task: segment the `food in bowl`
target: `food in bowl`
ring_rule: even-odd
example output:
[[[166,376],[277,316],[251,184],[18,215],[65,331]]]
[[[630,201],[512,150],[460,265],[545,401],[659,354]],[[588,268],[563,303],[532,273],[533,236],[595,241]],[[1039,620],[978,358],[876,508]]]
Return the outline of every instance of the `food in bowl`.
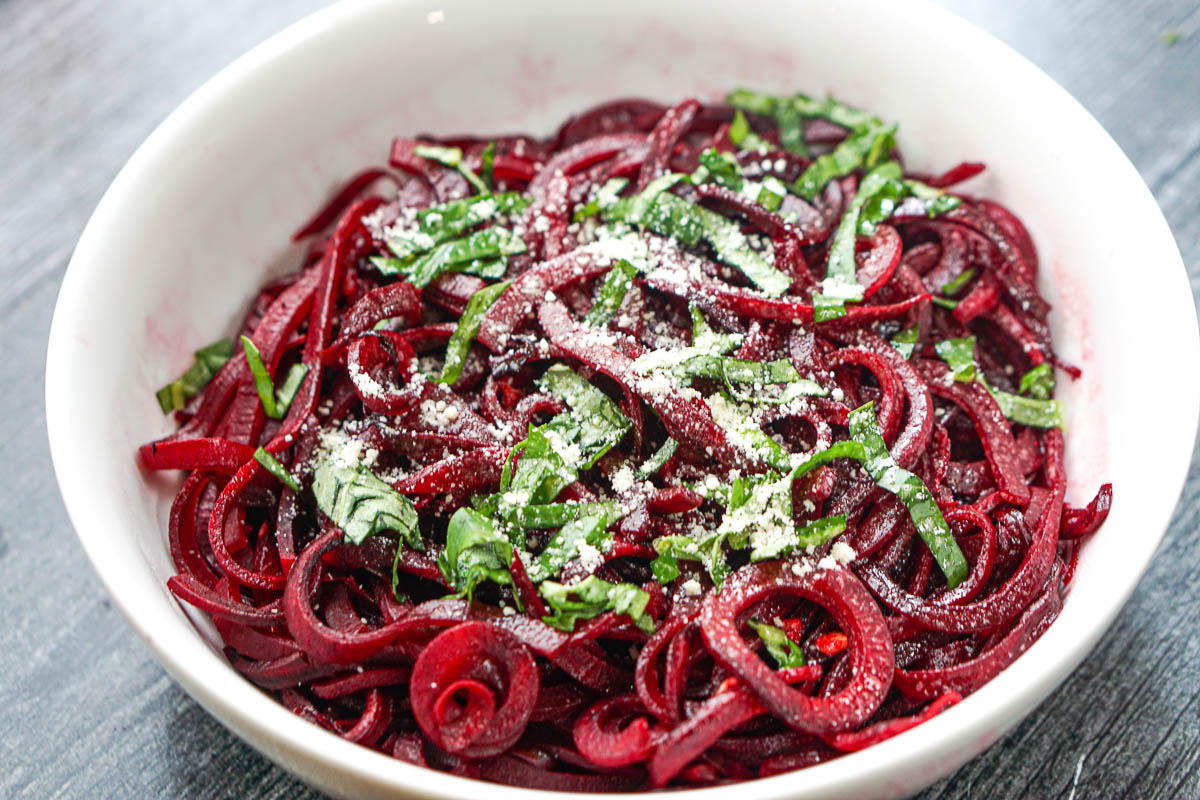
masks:
[[[997,203],[948,190],[983,168],[964,163],[939,176],[906,174],[896,151],[896,126],[837,101],[737,91],[722,105],[616,100],[569,119],[548,141],[525,136],[395,139],[388,168],[362,171],[296,234],[310,246],[298,270],[261,287],[234,339],[200,348],[191,367],[157,395],[181,428],[140,451],[148,468],[189,470],[170,512],[171,591],[212,617],[233,666],[300,716],[350,740],[414,763],[511,785],[587,791],[716,784],[805,767],[899,734],[954,704],[1014,661],[1058,615],[1082,542],[1104,522],[1112,497],[1106,483],[1085,508],[1066,507],[1061,408],[1053,396],[1056,367],[1078,376],[1053,350],[1032,242],[1018,218]]]

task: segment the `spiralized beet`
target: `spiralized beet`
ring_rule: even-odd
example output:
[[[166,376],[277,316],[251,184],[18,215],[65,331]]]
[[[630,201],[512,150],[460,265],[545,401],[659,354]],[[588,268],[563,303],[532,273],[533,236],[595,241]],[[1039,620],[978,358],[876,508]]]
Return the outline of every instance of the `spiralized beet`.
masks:
[[[727,783],[812,766],[901,734],[956,704],[1018,658],[1060,613],[1081,548],[1106,520],[1114,493],[1107,483],[1084,508],[1067,507],[1064,447],[1051,365],[1076,378],[1052,344],[1033,242],[1021,221],[1002,205],[955,190],[984,167],[967,161],[938,176],[904,175],[883,122],[835,102],[734,92],[724,105],[615,100],[569,119],[552,138],[396,138],[385,167],[360,171],[296,232],[308,248],[295,273],[261,287],[238,330],[259,354],[230,341],[197,352],[194,367],[158,394],[179,428],[139,450],[146,469],[188,471],[169,513],[170,592],[211,617],[232,666],[299,716],[345,739],[413,764],[488,781],[564,791],[603,792]]]

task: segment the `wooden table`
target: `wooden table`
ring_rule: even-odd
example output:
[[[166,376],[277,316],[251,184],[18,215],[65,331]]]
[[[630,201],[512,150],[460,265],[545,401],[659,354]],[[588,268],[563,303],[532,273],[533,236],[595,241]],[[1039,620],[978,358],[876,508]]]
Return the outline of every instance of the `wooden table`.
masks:
[[[80,230],[115,173],[152,128],[199,84],[247,48],[323,3],[319,0],[4,0],[0,5],[0,127],[5,154],[0,165],[0,342],[0,462],[5,466],[0,502],[0,768],[0,797],[145,797],[312,798],[317,797],[224,730],[166,676],[110,603],[77,544],[59,498],[47,454],[42,393],[45,343],[60,279]],[[1195,798],[1200,796],[1200,581],[1193,536],[1200,522],[1200,459],[1194,459],[1184,496],[1164,545],[1128,606],[1091,656],[1047,702],[987,753],[924,793],[920,798]],[[1200,11],[1196,0],[949,0],[945,4],[1009,42],[1056,78],[1100,119],[1136,164],[1168,215],[1189,268],[1194,296],[1200,289]]]

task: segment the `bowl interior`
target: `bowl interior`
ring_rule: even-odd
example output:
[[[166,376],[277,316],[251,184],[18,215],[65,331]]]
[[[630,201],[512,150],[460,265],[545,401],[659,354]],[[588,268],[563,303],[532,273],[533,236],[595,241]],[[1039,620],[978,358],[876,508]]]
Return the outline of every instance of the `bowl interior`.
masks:
[[[1197,375],[1176,365],[1200,363],[1194,308],[1178,252],[1150,194],[1115,144],[1069,96],[1019,56],[947,13],[920,3],[763,1],[750,8],[706,0],[684,4],[526,2],[519,15],[503,5],[446,0],[438,16],[416,2],[342,5],[317,14],[256,49],[207,84],[158,129],[119,176],[85,231],[64,282],[51,337],[46,394],[52,449],[66,503],[89,556],[122,609],[173,675],[214,714],[266,754],[330,792],[360,796],[475,796],[477,784],[397,763],[335,739],[289,714],[227,667],[211,625],[189,618],[163,587],[172,571],[164,527],[176,480],[144,474],[134,457],[137,446],[170,430],[154,402],[154,390],[189,364],[191,350],[231,332],[258,284],[295,266],[288,235],[348,174],[385,160],[393,134],[528,131],[546,135],[571,112],[616,96],[717,99],[733,86],[826,93],[901,123],[899,143],[910,168],[939,171],[964,160],[985,160],[989,171],[966,188],[1004,202],[1028,224],[1040,251],[1042,288],[1056,308],[1051,320],[1060,352],[1085,370],[1081,381],[1059,380],[1068,409],[1069,501],[1083,503],[1103,480],[1115,484],[1115,502],[1108,524],[1087,548],[1060,621],[1017,663],[955,709],[889,742],[831,764],[754,784],[763,797],[893,796],[928,783],[984,748],[1050,691],[1090,648],[1134,587],[1170,518],[1190,456],[1200,393]],[[1156,383],[1154,415],[1146,415],[1144,382],[1129,377],[1151,375]],[[1153,302],[1129,302],[1130,269]],[[726,787],[700,790],[714,798],[742,790]],[[1144,348],[1146,342],[1172,342],[1171,348]]]

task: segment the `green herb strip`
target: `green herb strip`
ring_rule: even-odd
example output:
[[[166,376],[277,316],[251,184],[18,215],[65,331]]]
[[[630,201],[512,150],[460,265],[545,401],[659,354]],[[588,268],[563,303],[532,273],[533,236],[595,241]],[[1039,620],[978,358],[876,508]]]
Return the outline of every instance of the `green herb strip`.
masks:
[[[435,161],[456,170],[482,195],[486,195],[490,190],[488,184],[476,174],[467,168],[463,162],[463,153],[461,148],[453,147],[426,145],[419,145],[412,148],[415,155]]]
[[[951,589],[961,583],[968,573],[967,562],[929,489],[917,475],[898,466],[888,451],[876,421],[872,403],[867,403],[851,413],[849,421],[851,438],[862,446],[864,453],[863,466],[876,484],[897,496],[906,506],[918,533],[926,543]]]
[[[592,327],[604,327],[616,316],[626,296],[637,269],[627,261],[622,259],[616,262],[606,276],[598,291],[595,302],[586,315],[585,324]]]
[[[1053,374],[1048,364],[1042,372],[1032,371],[1022,378],[1021,391],[1037,392],[1045,395],[1028,397],[997,390],[990,385],[979,368],[974,356],[976,340],[973,336],[941,341],[934,345],[935,350],[951,369],[955,379],[966,382],[977,380],[989,392],[1004,416],[1011,421],[1031,427],[1044,428],[1065,427],[1061,405],[1050,397],[1053,387]]]
[[[603,213],[609,222],[620,222],[648,229],[660,235],[676,239],[681,245],[692,248],[704,241],[711,246],[719,260],[737,268],[762,291],[772,297],[779,297],[788,291],[792,279],[775,268],[750,248],[737,223],[717,213],[688,202],[666,191],[671,184],[668,179],[678,182],[684,176],[673,174],[657,179],[640,194],[618,200]]]
[[[385,530],[396,531],[408,546],[416,550],[424,549],[418,525],[418,516],[410,500],[360,464],[355,466],[351,460],[337,453],[322,452],[322,457],[314,472],[312,488],[317,507],[342,530],[350,543],[360,544],[368,537]]]
[[[266,416],[273,419],[278,419],[282,416],[277,407],[273,380],[263,361],[259,350],[249,338],[243,335],[240,339],[247,361],[255,382],[256,389]]]
[[[472,295],[447,345],[447,350],[440,382],[451,386],[460,377],[473,341],[478,334],[485,314],[511,284],[510,280],[482,288]]]
[[[495,530],[492,520],[473,510],[465,507],[457,510],[448,522],[445,551],[436,559],[440,570],[457,595],[471,601],[475,589],[482,582],[489,581],[502,585],[513,585],[510,569],[513,556],[513,549],[508,539]],[[519,596],[514,591],[514,597],[519,604]]]
[[[232,356],[234,345],[231,339],[221,339],[194,352],[193,364],[178,378],[156,392],[156,398],[164,414],[185,408],[187,402],[201,391]]]
[[[575,585],[567,586],[551,581],[543,582],[539,589],[553,613],[542,618],[544,622],[552,627],[572,633],[578,621],[591,619],[610,610],[628,616],[635,625],[647,633],[652,633],[654,629],[653,621],[645,612],[649,599],[649,594],[634,584],[626,583],[614,584],[592,575]]]
[[[914,324],[902,330],[890,339],[890,344],[906,359],[911,359],[920,335],[920,325]]]
[[[282,483],[298,495],[302,491],[297,480],[290,472],[276,457],[260,446],[254,453],[254,459]]]
[[[758,635],[766,647],[767,651],[775,661],[780,669],[786,668],[803,667],[806,662],[803,652],[797,644],[790,639],[782,629],[751,618],[747,623]]]

